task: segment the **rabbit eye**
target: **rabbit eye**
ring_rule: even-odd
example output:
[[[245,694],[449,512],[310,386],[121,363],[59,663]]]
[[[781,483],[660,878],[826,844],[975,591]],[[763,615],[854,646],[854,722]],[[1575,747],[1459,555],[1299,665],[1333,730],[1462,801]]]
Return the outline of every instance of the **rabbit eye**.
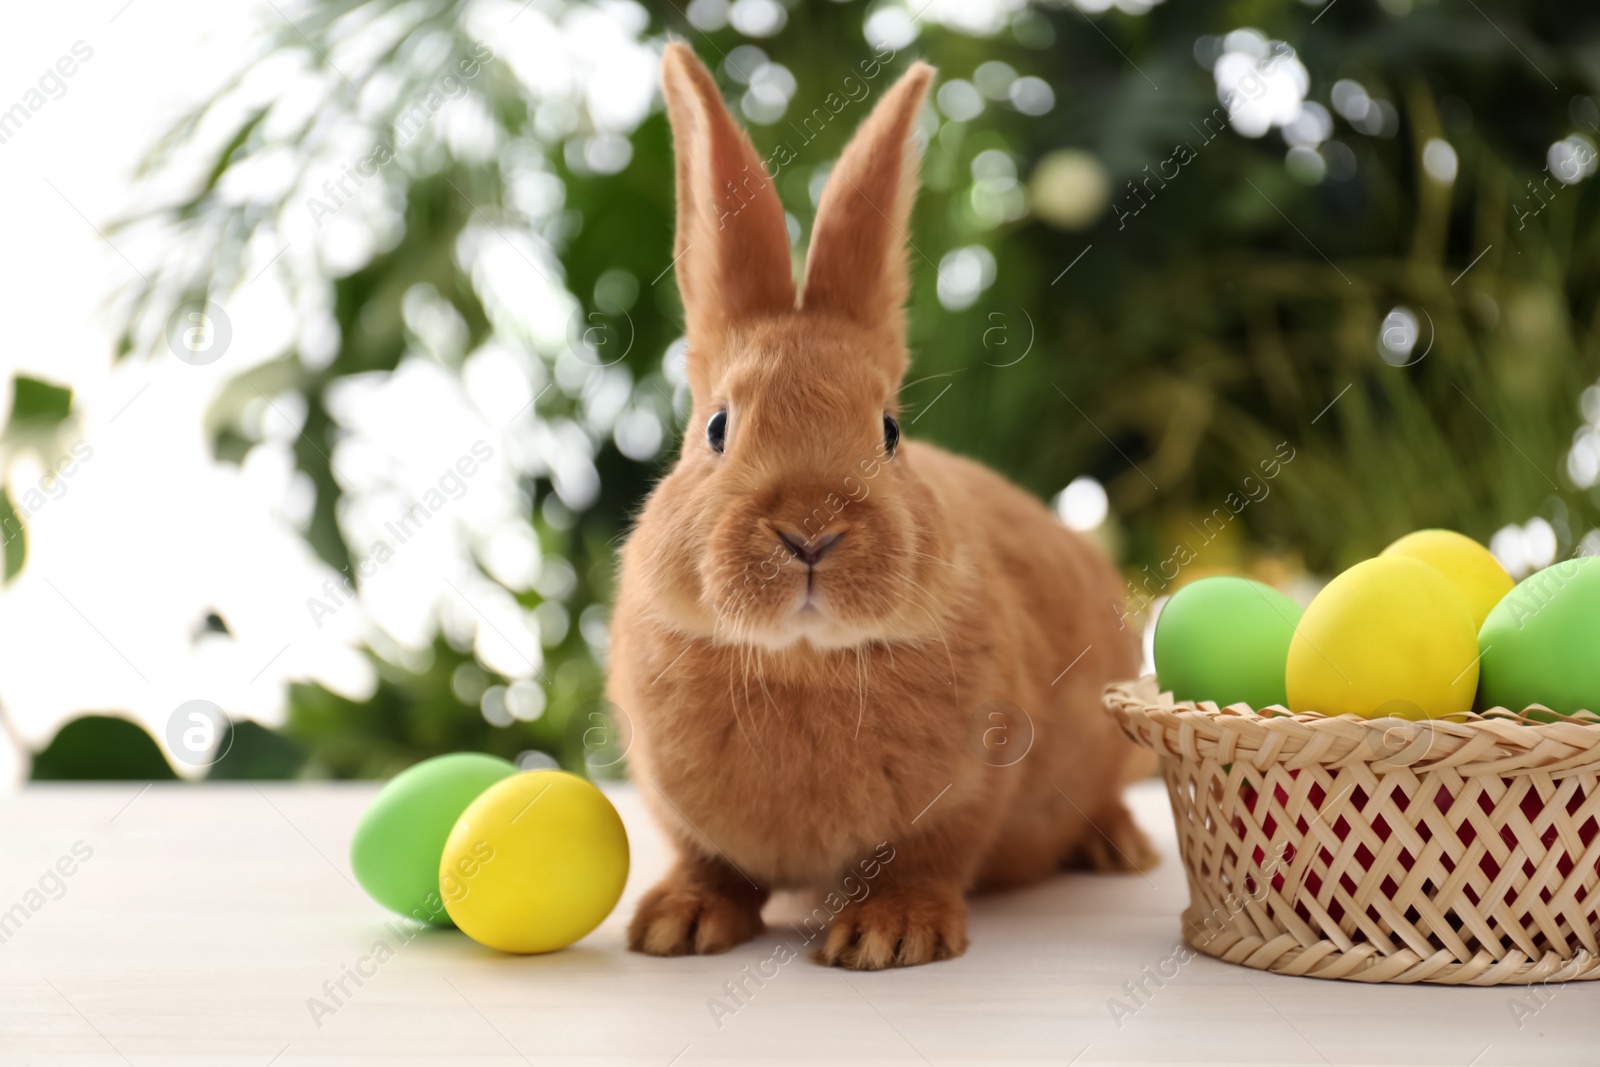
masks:
[[[888,454],[892,455],[895,451],[900,439],[900,430],[897,422],[892,415],[885,413],[883,420],[885,446]]]
[[[718,453],[724,452],[727,423],[727,410],[719,410],[711,416],[706,428],[706,437],[711,448]]]

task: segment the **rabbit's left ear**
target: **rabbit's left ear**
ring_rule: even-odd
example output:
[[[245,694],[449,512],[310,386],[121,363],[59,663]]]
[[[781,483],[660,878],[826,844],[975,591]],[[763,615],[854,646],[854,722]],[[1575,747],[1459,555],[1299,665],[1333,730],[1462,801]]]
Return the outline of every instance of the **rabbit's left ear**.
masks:
[[[713,77],[686,44],[674,41],[666,46],[662,62],[662,84],[674,141],[677,195],[676,270],[687,322],[691,389],[698,395],[704,392],[710,362],[718,358],[728,326],[747,320],[794,311],[795,293],[786,221],[776,191],[750,141],[726,109]]]
[[[908,295],[907,228],[917,185],[919,155],[909,142],[916,118],[935,72],[933,67],[918,61],[887,92],[851,140],[829,177],[819,205],[808,256],[803,295],[803,311],[847,318],[870,328],[884,328],[903,346],[905,327],[903,308]]]

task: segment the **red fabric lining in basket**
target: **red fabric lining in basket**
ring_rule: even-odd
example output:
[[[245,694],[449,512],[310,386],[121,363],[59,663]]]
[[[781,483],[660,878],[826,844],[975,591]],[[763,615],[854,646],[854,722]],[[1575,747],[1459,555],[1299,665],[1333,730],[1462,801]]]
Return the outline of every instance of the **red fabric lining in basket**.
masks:
[[[1318,863],[1305,873],[1303,892],[1316,900],[1322,896],[1325,871],[1336,859],[1325,846],[1319,849]],[[1345,925],[1345,905],[1336,895],[1329,898],[1326,909],[1328,916],[1345,928],[1355,942],[1368,941],[1364,931]],[[1522,816],[1536,825],[1544,806],[1535,791],[1527,790],[1517,803]],[[1586,850],[1600,832],[1600,825],[1592,815],[1578,828],[1578,852]],[[1477,855],[1478,868],[1491,883],[1502,875],[1502,865],[1486,850]],[[1259,793],[1248,781],[1240,786],[1239,802],[1253,813],[1258,806]],[[1556,871],[1564,880],[1576,868],[1572,850],[1564,848],[1556,861]],[[1464,819],[1455,827],[1462,843],[1470,847],[1478,834],[1471,820]],[[1364,842],[1353,853],[1362,870],[1372,870],[1376,858]],[[1456,799],[1445,789],[1440,787],[1432,801],[1440,812],[1448,814]],[[1308,790],[1307,801],[1319,813],[1328,796],[1319,784]],[[1371,824],[1379,840],[1387,842],[1394,832],[1380,813]],[[1501,826],[1498,834],[1507,852],[1518,853],[1518,841],[1511,829]],[[1349,840],[1352,826],[1342,814],[1331,825],[1339,841]],[[1433,839],[1433,830],[1427,820],[1418,818],[1412,830],[1424,844]],[[1559,833],[1553,825],[1542,830],[1539,840],[1544,850],[1556,847]],[[1565,805],[1568,815],[1575,814],[1587,799],[1582,789],[1576,789]],[[1261,821],[1263,835],[1272,840],[1278,828],[1277,817],[1269,811]],[[1360,812],[1370,797],[1359,787],[1351,790],[1349,806]],[[1265,869],[1267,849],[1255,844],[1250,853],[1256,872]],[[1520,926],[1541,945],[1547,940],[1531,918],[1523,919]],[[1533,858],[1523,853],[1521,872],[1523,879],[1533,879],[1538,868]],[[1386,875],[1381,886],[1384,897],[1392,899],[1400,889],[1392,874]],[[1493,818],[1495,806],[1487,794],[1479,793],[1476,804],[1486,817]],[[1406,872],[1411,872],[1417,860],[1408,849],[1401,849],[1396,858]],[[1280,866],[1269,878],[1273,889],[1282,894],[1286,885],[1286,875]],[[1311,909],[1304,901],[1296,901],[1295,912],[1302,921],[1315,925]],[[1340,887],[1353,897],[1359,888],[1349,872],[1341,872]],[[1370,922],[1389,932],[1376,906],[1369,906],[1364,913]],[[1247,838],[1243,816],[1235,815],[1232,828],[1241,845]],[[1273,788],[1277,808],[1288,806],[1289,794],[1280,783]],[[1476,906],[1482,901],[1471,883],[1461,886],[1461,894]],[[1245,891],[1257,897],[1259,884],[1254,873],[1245,876]],[[1452,875],[1457,867],[1448,853],[1439,856],[1442,867]],[[1303,816],[1296,818],[1298,835],[1308,832],[1308,820]],[[1600,922],[1600,909],[1590,909],[1586,915],[1590,922]],[[1589,896],[1581,885],[1573,895],[1580,904]],[[1548,904],[1553,895],[1548,887],[1540,889],[1540,899]],[[1407,910],[1407,921],[1416,922],[1421,918],[1415,907]],[[1292,847],[1284,856],[1283,864],[1295,864]],[[1437,902],[1438,885],[1431,885],[1429,897]],[[1298,780],[1301,772],[1290,769],[1289,776]],[[1515,784],[1506,779],[1507,789]],[[1594,865],[1600,872],[1600,859]]]

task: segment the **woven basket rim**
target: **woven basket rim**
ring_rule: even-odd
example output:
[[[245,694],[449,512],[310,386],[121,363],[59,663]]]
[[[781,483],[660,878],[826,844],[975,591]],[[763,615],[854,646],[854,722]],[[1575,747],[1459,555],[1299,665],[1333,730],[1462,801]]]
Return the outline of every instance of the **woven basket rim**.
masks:
[[[1212,756],[1223,762],[1245,759],[1263,768],[1269,764],[1343,766],[1361,761],[1376,769],[1449,767],[1462,775],[1495,775],[1538,770],[1556,777],[1600,770],[1600,715],[1584,710],[1549,723],[1529,719],[1529,712],[1555,713],[1538,704],[1517,712],[1501,707],[1431,720],[1366,719],[1350,714],[1331,716],[1313,712],[1293,713],[1277,706],[1256,710],[1243,703],[1221,707],[1211,702],[1178,701],[1149,674],[1137,680],[1112,684],[1105,692],[1106,709],[1125,726],[1136,717],[1152,720],[1159,732],[1125,730],[1135,740],[1165,756]]]

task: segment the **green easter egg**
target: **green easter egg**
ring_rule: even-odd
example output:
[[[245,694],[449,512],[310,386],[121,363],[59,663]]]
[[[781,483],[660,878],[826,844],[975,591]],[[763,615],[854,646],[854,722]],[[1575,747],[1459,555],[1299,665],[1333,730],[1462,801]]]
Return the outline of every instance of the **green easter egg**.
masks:
[[[458,753],[429,758],[403,771],[385,785],[359,823],[351,842],[350,861],[357,881],[379,904],[428,924],[451,925],[440,891],[439,879],[441,859],[448,836],[464,810],[490,786],[517,773],[517,766],[502,758],[476,753]]]
[[[1243,578],[1222,576],[1199,579],[1179,589],[1167,602],[1160,613],[1154,637],[1154,656],[1160,688],[1172,691],[1177,701],[1214,701],[1219,707],[1241,702],[1258,709],[1271,705],[1287,705],[1285,670],[1289,647],[1303,610],[1288,596],[1264,584]]]
[[[1492,609],[1479,632],[1480,675],[1479,708],[1503,707],[1516,711],[1539,703],[1565,716],[1583,708],[1600,713],[1600,557],[1579,557],[1558,563],[1532,575],[1516,586]]]

